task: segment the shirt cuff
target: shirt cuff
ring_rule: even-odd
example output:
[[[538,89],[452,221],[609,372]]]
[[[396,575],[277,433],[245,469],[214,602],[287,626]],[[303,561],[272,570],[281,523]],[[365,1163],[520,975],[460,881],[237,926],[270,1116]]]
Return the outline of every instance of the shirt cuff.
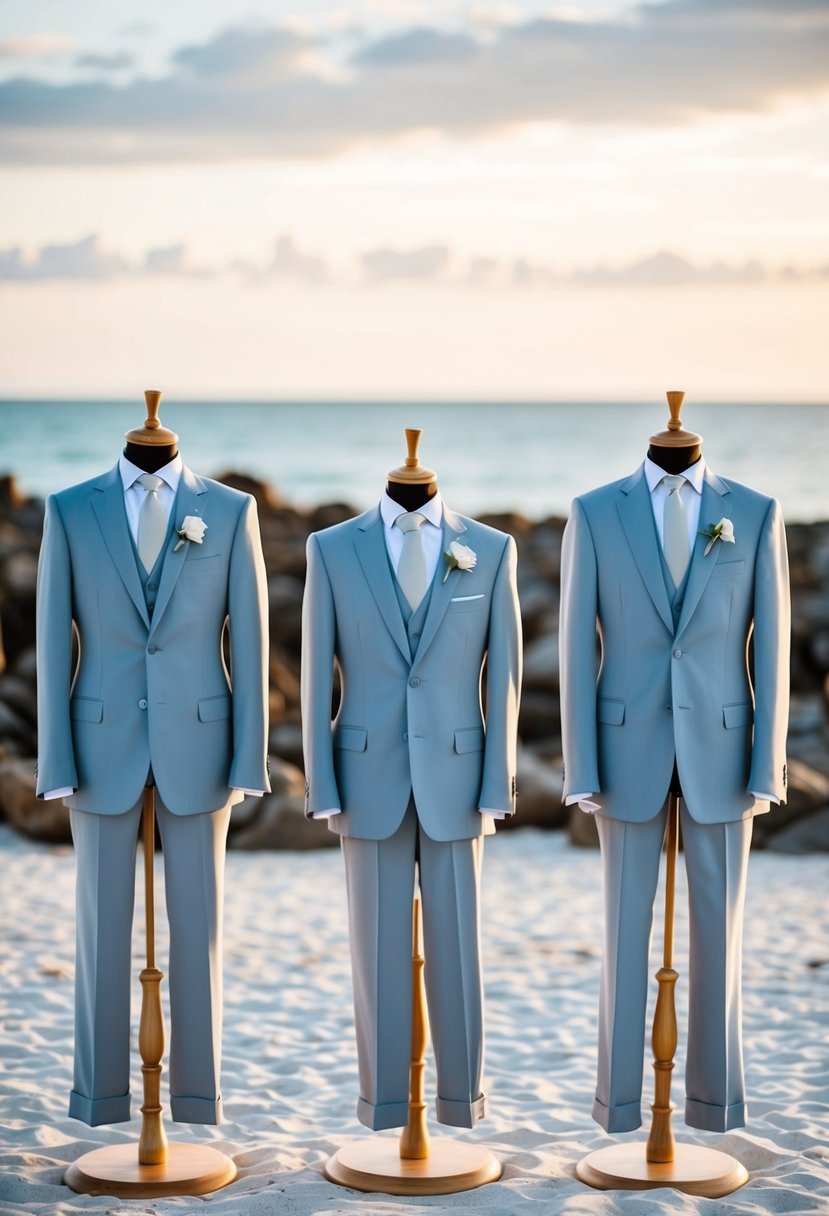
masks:
[[[230,787],[234,790],[242,793],[246,796],[264,796],[265,791],[260,789],[258,790],[249,789],[242,787]]]
[[[50,800],[68,797],[75,793],[74,787],[61,787],[59,788],[45,792],[41,797],[45,800]]]
[[[478,811],[482,814],[488,815],[497,820],[503,820],[507,818],[507,812],[485,807],[480,807]]]
[[[334,808],[328,808],[311,813],[311,819],[327,819],[341,813],[341,808],[338,807]]]
[[[565,800],[565,806],[570,806],[577,803],[580,809],[584,812],[590,814],[600,811],[602,805],[594,800],[594,792],[590,791],[568,795]]]
[[[768,801],[777,805],[780,805],[780,800],[772,794],[765,792],[751,790],[749,791],[757,800]]]

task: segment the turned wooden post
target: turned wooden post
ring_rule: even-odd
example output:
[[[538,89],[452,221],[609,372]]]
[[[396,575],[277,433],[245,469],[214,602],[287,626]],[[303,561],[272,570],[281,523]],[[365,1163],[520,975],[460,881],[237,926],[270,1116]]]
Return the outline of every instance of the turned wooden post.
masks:
[[[429,1136],[426,1117],[427,1104],[424,1099],[425,1056],[428,1039],[428,1018],[426,1009],[422,939],[421,905],[419,896],[415,896],[413,907],[412,987],[412,1038],[408,1122],[400,1137],[400,1158],[415,1160],[426,1159],[429,1155]]]
[[[677,1044],[677,1024],[675,1002],[675,988],[678,976],[672,965],[673,945],[676,861],[678,850],[679,796],[671,792],[668,806],[666,879],[664,924],[663,965],[657,973],[658,991],[652,1034],[652,1046],[654,1058],[655,1088],[651,1127],[646,1150],[647,1161],[657,1163],[671,1163],[675,1157],[675,1145],[671,1121],[673,1108],[670,1100],[671,1080]]]
[[[160,988],[163,974],[155,965],[154,882],[155,809],[153,788],[149,787],[144,790],[143,813],[143,856],[144,862],[147,966],[141,971],[142,999],[139,1033],[139,1050],[142,1061],[143,1088],[142,1125],[138,1149],[139,1163],[143,1165],[158,1165],[166,1163],[168,1156],[168,1145],[163,1123],[160,1090],[162,1068],[161,1061],[164,1049],[164,1029]]]

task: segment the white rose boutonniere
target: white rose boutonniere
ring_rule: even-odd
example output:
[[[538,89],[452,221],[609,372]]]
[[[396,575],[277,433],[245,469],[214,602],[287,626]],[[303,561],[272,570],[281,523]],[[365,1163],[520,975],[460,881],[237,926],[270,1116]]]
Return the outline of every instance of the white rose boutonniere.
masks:
[[[708,538],[708,543],[704,551],[704,556],[707,556],[717,541],[731,543],[735,543],[735,538],[733,524],[731,520],[725,517],[716,524],[709,524],[706,530],[701,530],[699,534]]]
[[[186,541],[202,544],[207,527],[203,520],[197,516],[187,515],[183,520],[181,525],[176,531],[180,538],[173,551],[177,551]]]
[[[444,555],[444,559],[447,564],[447,568],[443,580],[444,584],[453,569],[457,568],[462,571],[470,571],[475,568],[477,561],[477,555],[471,547],[464,545],[457,541],[453,541]]]

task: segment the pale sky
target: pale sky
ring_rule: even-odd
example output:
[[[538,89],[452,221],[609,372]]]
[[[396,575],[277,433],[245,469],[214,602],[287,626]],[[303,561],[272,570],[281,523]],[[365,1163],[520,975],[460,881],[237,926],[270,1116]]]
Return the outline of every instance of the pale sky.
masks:
[[[5,0],[0,17],[0,395],[132,396],[151,381],[171,396],[641,398],[678,383],[697,399],[826,400],[825,338],[829,293],[829,5],[820,0],[671,0],[655,3],[470,3],[406,0],[240,5],[232,0],[100,4],[93,0]]]

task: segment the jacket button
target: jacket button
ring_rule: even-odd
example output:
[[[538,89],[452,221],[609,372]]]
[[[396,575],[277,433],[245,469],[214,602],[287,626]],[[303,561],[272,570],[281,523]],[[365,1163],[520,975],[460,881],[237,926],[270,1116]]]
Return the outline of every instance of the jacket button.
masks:
[[[683,653],[681,649],[675,649],[672,656],[676,659],[680,659]]]
[[[668,705],[666,706],[667,712],[672,713],[672,705]]]
[[[148,645],[147,650],[150,655],[155,654],[158,649],[156,645],[152,643]]]
[[[409,737],[409,736],[408,732],[404,732],[403,735],[403,741],[408,741]]]
[[[148,706],[148,702],[147,699],[143,698],[138,701],[138,708],[142,710],[146,710]]]
[[[409,682],[410,687],[415,688],[419,687],[421,682],[418,677],[412,677]]]

